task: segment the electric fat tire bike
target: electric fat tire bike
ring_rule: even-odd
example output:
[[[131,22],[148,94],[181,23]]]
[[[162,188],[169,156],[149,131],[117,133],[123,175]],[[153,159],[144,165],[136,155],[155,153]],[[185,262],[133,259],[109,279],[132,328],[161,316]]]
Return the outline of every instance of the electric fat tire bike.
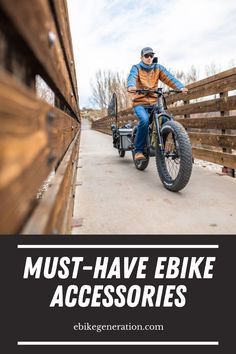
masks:
[[[141,160],[135,160],[135,145],[138,126],[136,126],[130,130],[131,126],[126,126],[120,129],[119,129],[113,124],[112,130],[113,134],[113,146],[117,148],[119,153],[119,156],[124,157],[126,151],[131,149],[135,166],[138,170],[142,171],[146,169],[149,163],[150,157],[155,157],[157,170],[162,183],[166,189],[175,192],[182,190],[188,184],[192,170],[192,147],[187,132],[179,122],[175,121],[173,116],[167,112],[167,107],[164,94],[168,94],[172,92],[178,93],[183,92],[178,90],[170,90],[165,92],[160,88],[155,90],[141,89],[135,91],[139,94],[156,94],[157,98],[157,102],[152,107],[150,111],[148,133],[146,143],[143,152],[145,159]],[[122,130],[126,129],[127,131],[126,139],[127,141],[124,148],[122,145]]]

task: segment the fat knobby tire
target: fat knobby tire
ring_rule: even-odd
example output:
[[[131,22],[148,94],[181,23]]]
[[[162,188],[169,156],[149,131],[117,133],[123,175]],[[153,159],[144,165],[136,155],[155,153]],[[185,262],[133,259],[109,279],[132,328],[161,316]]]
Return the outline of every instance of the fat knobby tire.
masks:
[[[125,155],[125,150],[118,150],[118,152],[119,156],[123,158]]]
[[[159,175],[164,187],[171,191],[177,192],[184,188],[187,184],[190,178],[192,170],[192,149],[189,137],[183,126],[179,123],[175,121],[169,121],[162,125],[161,131],[162,137],[165,139],[168,135],[170,133],[174,134],[175,141],[177,142],[179,152],[180,162],[179,171],[175,179],[170,176],[166,167],[165,158],[163,154],[158,147],[157,143],[156,156],[156,164]]]

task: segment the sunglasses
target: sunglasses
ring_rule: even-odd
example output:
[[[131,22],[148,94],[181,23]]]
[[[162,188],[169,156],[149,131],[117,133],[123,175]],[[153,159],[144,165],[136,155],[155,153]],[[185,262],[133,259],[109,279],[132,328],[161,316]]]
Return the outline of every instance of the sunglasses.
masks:
[[[144,57],[147,58],[151,57],[152,59],[154,56],[154,54],[145,54]]]

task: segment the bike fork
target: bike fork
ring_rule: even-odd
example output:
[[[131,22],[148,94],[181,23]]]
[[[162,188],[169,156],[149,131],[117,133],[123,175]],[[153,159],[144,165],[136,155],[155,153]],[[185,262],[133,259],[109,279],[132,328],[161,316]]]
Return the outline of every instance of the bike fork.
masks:
[[[163,153],[164,150],[164,146],[162,137],[160,133],[160,128],[159,124],[158,117],[156,114],[155,117],[156,127],[158,139],[157,143],[158,143],[159,147]]]

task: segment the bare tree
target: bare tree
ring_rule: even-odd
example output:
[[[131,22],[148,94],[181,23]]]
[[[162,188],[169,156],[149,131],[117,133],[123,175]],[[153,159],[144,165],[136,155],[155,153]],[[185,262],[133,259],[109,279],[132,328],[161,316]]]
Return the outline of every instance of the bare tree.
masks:
[[[212,63],[205,66],[205,70],[206,76],[207,77],[214,75],[222,71],[221,66],[219,65],[217,66],[213,61]]]
[[[98,70],[95,75],[95,79],[91,83],[92,91],[92,95],[90,98],[90,102],[95,105],[102,109],[107,108],[109,104],[113,94],[115,92],[117,96],[118,106],[119,110],[125,109],[131,106],[131,100],[130,96],[127,92],[126,78],[122,74],[117,72],[105,71]]]
[[[173,73],[173,75],[185,85],[187,85],[189,84],[197,81],[199,76],[198,72],[195,66],[193,64],[190,69],[186,72],[177,70],[178,71],[168,70]]]
[[[178,70],[174,72],[173,73],[173,74],[178,80],[183,81],[185,80],[185,74],[182,70]]]
[[[199,76],[199,75],[195,66],[193,64],[190,69],[185,75],[184,81],[186,85],[197,81]]]

